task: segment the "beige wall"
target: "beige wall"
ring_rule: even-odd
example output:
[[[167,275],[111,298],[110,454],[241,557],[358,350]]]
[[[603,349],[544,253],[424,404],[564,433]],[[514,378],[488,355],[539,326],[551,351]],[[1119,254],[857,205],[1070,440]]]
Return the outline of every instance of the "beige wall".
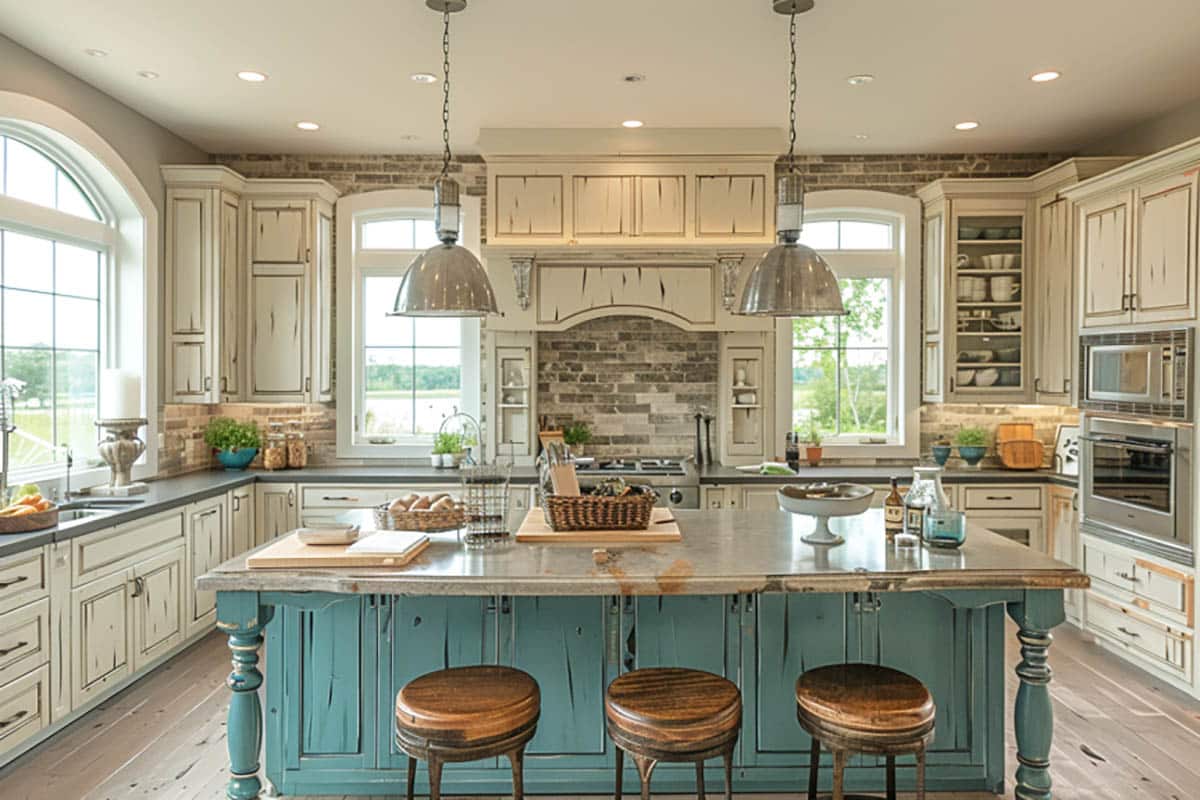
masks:
[[[1200,96],[1168,113],[1104,137],[1087,145],[1082,150],[1082,155],[1147,155],[1200,136]]]

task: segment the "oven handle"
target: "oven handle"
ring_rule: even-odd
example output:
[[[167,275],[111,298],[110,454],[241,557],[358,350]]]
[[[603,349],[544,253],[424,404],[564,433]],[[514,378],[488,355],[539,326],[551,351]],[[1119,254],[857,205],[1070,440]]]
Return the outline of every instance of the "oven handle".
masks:
[[[1131,442],[1122,439],[1089,435],[1084,435],[1079,438],[1091,442],[1111,446],[1131,451],[1167,455],[1173,453],[1174,449],[1172,445],[1168,444],[1157,445]]]

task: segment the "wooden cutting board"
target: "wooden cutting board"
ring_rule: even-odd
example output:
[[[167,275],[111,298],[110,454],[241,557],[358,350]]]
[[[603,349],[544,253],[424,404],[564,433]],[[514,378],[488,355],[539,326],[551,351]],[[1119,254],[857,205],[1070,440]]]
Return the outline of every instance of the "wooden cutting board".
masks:
[[[266,548],[248,557],[245,565],[251,569],[292,569],[312,567],[343,567],[347,568],[376,567],[400,567],[407,564],[429,546],[429,538],[425,539],[401,555],[365,554],[351,554],[346,552],[351,545],[307,545],[299,541],[298,536],[293,533],[282,538]]]
[[[553,531],[545,520],[543,509],[536,507],[529,510],[516,535],[517,542],[552,544],[614,544],[665,543],[681,541],[682,536],[672,511],[666,508],[653,508],[649,529],[641,531],[627,530]]]

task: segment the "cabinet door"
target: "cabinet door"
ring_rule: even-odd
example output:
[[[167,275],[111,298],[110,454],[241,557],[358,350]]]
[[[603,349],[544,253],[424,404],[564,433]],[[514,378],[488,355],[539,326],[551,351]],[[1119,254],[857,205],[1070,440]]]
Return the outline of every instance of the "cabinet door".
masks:
[[[312,345],[312,365],[310,371],[312,377],[311,400],[317,402],[333,401],[333,313],[334,309],[333,284],[332,216],[323,208],[318,208],[315,223],[315,258],[312,267],[313,278],[311,311]]]
[[[667,176],[640,176],[634,179],[635,234],[641,236],[672,236],[681,237],[685,235],[685,178],[681,175]]]
[[[755,486],[742,489],[742,500],[741,509],[751,511],[775,511],[779,510],[776,486]]]
[[[257,484],[254,508],[255,519],[254,546],[261,545],[293,530],[298,527],[298,507],[296,486],[292,484]]]
[[[704,176],[697,176],[696,231],[698,236],[742,237],[746,236],[761,237],[767,234],[766,176],[762,175],[734,175]]]
[[[250,261],[257,263],[277,263],[296,264],[308,261],[306,220],[308,207],[307,202],[288,202],[277,204],[254,202],[251,207],[250,217],[251,231],[251,250]]]
[[[1131,303],[1134,322],[1155,322],[1190,320],[1195,318],[1196,270],[1196,175],[1192,174],[1174,176],[1140,186],[1137,192],[1136,254]]]
[[[1105,203],[1092,204],[1082,209],[1081,216],[1083,229],[1081,239],[1082,252],[1080,258],[1083,285],[1082,326],[1089,327],[1122,323],[1129,320],[1128,302],[1129,284],[1129,198],[1124,193]]]
[[[630,201],[630,178],[619,176],[576,176],[573,180],[574,214],[574,236],[596,237],[625,235],[629,233]]]
[[[563,185],[562,176],[500,175],[495,178],[496,226],[496,235],[508,237],[559,237],[563,235],[563,209],[562,205]]]
[[[251,485],[231,491],[230,538],[228,557],[232,558],[246,552],[255,546],[254,535],[254,487]]]
[[[1076,505],[1077,501],[1077,490],[1051,488],[1049,495],[1047,542],[1047,549],[1053,557],[1072,566],[1080,566],[1078,518]],[[1080,590],[1069,589],[1064,591],[1064,602],[1068,618],[1073,621],[1078,621],[1080,617]]]
[[[1027,546],[1039,552],[1046,552],[1046,544],[1043,518],[1039,516],[1022,516],[995,511],[981,512],[967,511],[967,518],[970,523],[980,526],[1011,540]]]
[[[1071,237],[1071,204],[1065,199],[1057,199],[1039,206],[1038,211],[1036,253],[1036,301],[1040,303],[1035,324],[1037,354],[1034,386],[1037,402],[1070,405],[1073,355],[1077,338],[1074,310],[1075,305]]]
[[[943,401],[944,391],[943,386],[944,356],[942,340],[938,338],[926,338],[923,350],[922,399],[926,402],[939,402]]]
[[[50,679],[48,666],[42,666],[5,685],[0,686],[0,753],[13,749],[21,742],[36,734],[51,723]]]
[[[945,249],[945,215],[939,214],[925,220],[925,247],[923,267],[923,325],[926,334],[939,335],[943,332],[944,277],[945,271],[944,255]]]
[[[240,218],[238,197],[223,192],[220,196],[219,245],[218,249],[220,290],[219,296],[220,316],[220,390],[223,401],[236,400],[240,390],[242,310],[241,301],[243,294],[241,281],[240,234]]]
[[[168,200],[167,251],[168,299],[172,334],[206,334],[209,329],[207,301],[209,286],[209,266],[212,256],[210,250],[211,242],[208,236],[211,192],[203,189],[171,189]]]
[[[131,674],[132,666],[132,582],[129,571],[123,570],[74,589],[71,593],[71,617],[72,645],[70,649],[73,707],[78,708]]]
[[[185,554],[183,548],[175,548],[166,553],[143,562],[134,567],[133,613],[133,651],[134,669],[139,670],[180,643],[183,637],[183,581]]]
[[[192,402],[208,403],[211,378],[207,372],[209,346],[204,339],[180,340],[171,343],[171,389],[173,402],[183,403]]]
[[[732,636],[736,642],[738,626],[735,597],[719,595],[694,596],[638,596],[634,601],[635,612],[632,630],[623,637],[626,649],[623,665],[626,669],[663,666],[680,666],[703,670],[736,679],[738,650],[727,646]]]
[[[304,401],[306,386],[306,298],[304,269],[302,265],[275,265],[253,264],[251,279],[250,399]]]
[[[224,497],[214,501],[205,501],[193,505],[188,517],[188,582],[190,601],[187,605],[188,610],[186,632],[188,637],[208,629],[215,623],[215,611],[216,599],[215,592],[195,589],[194,584],[195,579],[219,565],[223,560],[226,519]]]

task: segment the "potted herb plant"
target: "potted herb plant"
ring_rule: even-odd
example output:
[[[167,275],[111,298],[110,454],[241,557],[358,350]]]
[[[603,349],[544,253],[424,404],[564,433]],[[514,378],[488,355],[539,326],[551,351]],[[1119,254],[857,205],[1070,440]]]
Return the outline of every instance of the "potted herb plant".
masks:
[[[940,466],[944,467],[952,451],[952,445],[950,440],[944,437],[940,437],[931,447],[932,455],[935,462]]]
[[[809,465],[813,467],[819,466],[823,457],[822,438],[821,434],[815,422],[812,422],[806,435],[804,435],[804,440],[806,444],[806,458]]]
[[[258,453],[262,442],[258,426],[252,421],[240,422],[231,418],[218,417],[211,420],[206,427],[203,440],[213,449],[220,464],[228,471],[238,471],[246,469]]]
[[[976,467],[986,454],[987,450],[987,433],[982,427],[966,427],[960,429],[955,437],[955,443],[960,457],[971,467]]]
[[[563,440],[575,456],[582,456],[585,446],[591,441],[592,435],[589,427],[586,423],[580,422],[576,422],[564,427],[563,432]]]
[[[463,436],[457,432],[439,432],[435,437],[431,458],[431,464],[435,467],[455,467],[456,459],[463,446]]]

